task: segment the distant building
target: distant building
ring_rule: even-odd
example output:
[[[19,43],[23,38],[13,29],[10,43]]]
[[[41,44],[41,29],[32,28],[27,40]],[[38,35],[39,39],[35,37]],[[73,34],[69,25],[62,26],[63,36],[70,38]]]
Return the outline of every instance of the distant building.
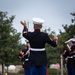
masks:
[[[56,64],[52,64],[51,63],[50,68],[56,69],[59,69],[60,68],[60,64],[58,63]]]
[[[14,71],[16,69],[15,65],[9,65],[8,68],[9,71]]]
[[[16,71],[22,70],[23,69],[22,65],[16,65]]]

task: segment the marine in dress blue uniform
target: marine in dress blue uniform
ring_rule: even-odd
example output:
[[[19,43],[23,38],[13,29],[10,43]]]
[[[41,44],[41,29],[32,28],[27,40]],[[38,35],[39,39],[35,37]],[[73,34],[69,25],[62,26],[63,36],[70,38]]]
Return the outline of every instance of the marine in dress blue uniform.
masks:
[[[71,48],[71,52],[72,50],[71,54],[73,58],[72,59],[72,75],[75,75],[75,40],[73,40],[72,43],[73,44]]]
[[[22,65],[24,69],[24,75],[30,75],[30,70],[29,57],[30,53],[29,46],[29,42],[27,42],[27,47],[21,50],[18,56],[18,58],[22,61]]]
[[[21,20],[21,24],[24,26],[23,33],[23,37],[27,39],[28,41],[29,39],[31,49],[30,47],[30,58],[29,56],[30,66],[31,66],[30,69],[30,74],[32,75],[36,75],[36,71],[38,74],[39,75],[46,75],[46,70],[47,62],[47,58],[46,54],[45,45],[47,43],[54,47],[56,47],[58,43],[58,37],[55,36],[53,41],[50,37],[49,37],[47,33],[41,32],[40,30],[42,27],[43,22],[44,24],[44,20],[39,18],[33,18],[32,21],[33,19],[34,28],[34,32],[29,32],[26,26],[26,21],[22,22]]]
[[[66,64],[67,62],[67,67],[68,75],[75,75],[75,38],[72,38],[67,41],[66,42],[66,43],[70,42],[72,44],[70,48],[70,51],[68,47],[68,51],[66,48],[66,51],[63,55],[63,56],[66,60],[67,57],[67,61]]]
[[[67,47],[62,55],[65,61],[67,69],[68,75],[72,75],[72,58],[73,60],[71,53],[70,55],[71,52]]]

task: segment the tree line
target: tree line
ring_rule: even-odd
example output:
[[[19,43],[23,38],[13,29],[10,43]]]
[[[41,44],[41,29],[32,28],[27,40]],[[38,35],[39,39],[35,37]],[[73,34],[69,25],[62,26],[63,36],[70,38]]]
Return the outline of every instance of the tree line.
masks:
[[[8,12],[4,12],[0,11],[0,61],[1,61],[7,66],[11,64],[15,64],[16,65],[21,64],[21,63],[18,58],[17,56],[20,50],[24,48],[25,46],[25,44],[22,44],[21,41],[21,33],[17,32],[17,31],[13,26],[13,24],[12,24],[15,17],[13,14],[11,17],[8,17]],[[48,64],[56,63],[60,63],[60,56],[62,53],[65,47],[65,43],[64,42],[70,38],[74,36],[72,35],[75,34],[75,29],[74,31],[75,27],[75,14],[74,12],[72,13],[70,13],[74,18],[72,19],[71,20],[72,23],[70,25],[66,24],[62,25],[62,26],[64,30],[64,31],[63,33],[60,29],[59,32],[59,34],[57,34],[58,37],[59,39],[58,43],[59,42],[58,46],[55,48],[51,47],[50,45],[46,44],[46,51],[48,59]],[[53,38],[53,35],[56,35],[56,34],[55,32],[50,30],[50,28],[43,30],[44,32],[48,33],[49,37]]]

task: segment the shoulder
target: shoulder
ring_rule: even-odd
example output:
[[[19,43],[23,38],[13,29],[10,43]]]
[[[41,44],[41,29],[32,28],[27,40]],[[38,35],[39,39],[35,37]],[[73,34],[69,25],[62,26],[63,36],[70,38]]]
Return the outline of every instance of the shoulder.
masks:
[[[44,32],[39,32],[42,34],[47,36],[48,34]]]

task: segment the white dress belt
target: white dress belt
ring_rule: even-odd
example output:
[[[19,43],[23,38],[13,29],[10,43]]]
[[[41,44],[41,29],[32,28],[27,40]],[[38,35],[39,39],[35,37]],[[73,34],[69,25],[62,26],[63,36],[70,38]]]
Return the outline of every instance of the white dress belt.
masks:
[[[45,51],[45,48],[40,48],[42,49],[38,48],[30,48],[31,51]]]
[[[70,56],[66,57],[69,58],[73,58],[73,56],[68,57]]]
[[[28,59],[25,59],[25,61],[28,61]]]
[[[75,57],[75,55],[72,56]]]

